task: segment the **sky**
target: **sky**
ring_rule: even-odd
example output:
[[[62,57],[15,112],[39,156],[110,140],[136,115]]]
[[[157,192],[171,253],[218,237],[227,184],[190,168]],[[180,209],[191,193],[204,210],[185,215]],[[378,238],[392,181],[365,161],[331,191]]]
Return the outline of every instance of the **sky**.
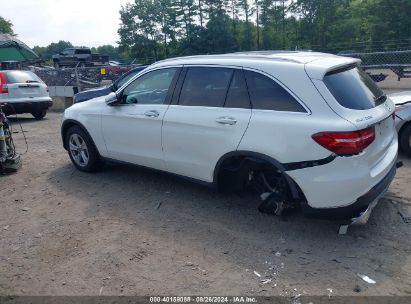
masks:
[[[120,23],[120,19],[119,11],[121,6],[133,0],[1,0],[0,9],[0,16],[12,22],[14,31],[19,39],[31,47],[36,45],[41,46],[46,46],[52,42],[57,42],[60,40],[70,41],[75,46],[98,46],[106,44],[111,44],[115,45],[119,38],[117,32]]]

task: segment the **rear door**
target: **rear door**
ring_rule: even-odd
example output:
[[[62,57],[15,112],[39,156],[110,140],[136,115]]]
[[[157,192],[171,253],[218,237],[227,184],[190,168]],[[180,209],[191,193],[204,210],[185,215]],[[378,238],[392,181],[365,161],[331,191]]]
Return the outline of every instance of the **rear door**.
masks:
[[[6,71],[5,76],[7,84],[10,101],[18,102],[22,102],[31,101],[39,98],[40,97],[48,97],[47,87],[38,76],[33,73],[29,71],[19,71]]]
[[[365,151],[367,155],[367,160],[371,166],[375,166],[380,161],[387,151],[387,149],[397,135],[392,114],[395,108],[394,104],[365,72],[355,65],[350,65],[327,72],[322,80],[313,79],[313,81],[328,104],[338,115],[350,122],[354,125],[356,129],[364,129],[370,127],[375,127],[375,140]]]
[[[204,66],[193,66],[185,69],[179,84],[180,90],[174,95],[173,100],[164,117],[162,133],[164,156],[167,170],[179,174],[212,183],[214,167],[221,156],[229,152],[236,150],[243,135],[248,126],[251,114],[250,104],[242,70],[229,68]]]

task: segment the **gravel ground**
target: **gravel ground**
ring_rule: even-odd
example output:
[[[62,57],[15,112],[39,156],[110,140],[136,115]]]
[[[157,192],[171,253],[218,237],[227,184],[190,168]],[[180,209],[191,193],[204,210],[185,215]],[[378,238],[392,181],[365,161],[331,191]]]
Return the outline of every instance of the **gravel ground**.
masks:
[[[258,201],[233,194],[222,194],[171,175],[131,166],[109,165],[100,173],[88,174],[75,170],[61,144],[59,127],[61,114],[49,113],[45,120],[37,121],[24,114],[21,119],[28,138],[29,150],[23,157],[23,168],[15,174],[0,177],[0,295],[228,295],[390,295],[411,295],[411,224],[400,216],[409,217],[411,213],[411,159],[402,156],[405,166],[399,170],[390,190],[375,209],[368,224],[360,227],[351,227],[345,236],[337,235],[338,226],[332,222],[305,219],[298,210],[283,219],[261,214],[256,209]],[[14,135],[17,146],[21,152],[25,148],[21,133]],[[377,284],[370,284],[362,280],[357,274],[368,275]]]

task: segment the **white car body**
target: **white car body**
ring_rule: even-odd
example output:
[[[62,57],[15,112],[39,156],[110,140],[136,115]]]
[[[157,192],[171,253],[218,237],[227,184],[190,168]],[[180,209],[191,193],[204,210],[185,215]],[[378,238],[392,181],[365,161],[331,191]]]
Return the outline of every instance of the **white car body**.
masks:
[[[401,92],[400,92],[389,94],[390,99],[395,103],[396,109],[396,125],[397,131],[401,131],[399,130],[407,123],[411,121],[411,91],[403,91]]]
[[[137,78],[154,70],[175,67],[181,68],[204,67],[222,67],[237,70],[252,71],[266,76],[278,84],[292,96],[304,110],[303,112],[279,111],[251,108],[240,108],[189,106],[176,104],[174,94],[169,104],[138,104],[113,106],[105,103],[111,98],[99,97],[84,103],[76,104],[65,111],[63,121],[63,142],[68,127],[76,123],[86,130],[92,139],[101,157],[127,162],[173,173],[211,184],[216,182],[216,173],[222,160],[231,155],[254,155],[268,160],[274,164],[295,183],[302,192],[309,210],[337,211],[341,209],[343,214],[358,200],[377,188],[373,201],[385,192],[395,173],[398,146],[393,117],[394,105],[389,98],[382,104],[366,110],[354,110],[341,106],[327,88],[323,80],[327,72],[358,63],[357,59],[312,52],[253,52],[222,55],[185,57],[161,61],[148,67]],[[375,128],[375,140],[357,155],[339,156],[315,142],[312,137],[316,133],[327,131],[348,132],[371,127]],[[134,81],[136,76],[117,91],[118,96]],[[158,112],[157,116],[149,115]]]
[[[403,151],[405,153],[411,156],[411,91],[404,91],[400,92],[389,94],[390,99],[395,103],[396,111],[395,109],[396,120],[395,118],[396,128],[399,135],[400,147]]]

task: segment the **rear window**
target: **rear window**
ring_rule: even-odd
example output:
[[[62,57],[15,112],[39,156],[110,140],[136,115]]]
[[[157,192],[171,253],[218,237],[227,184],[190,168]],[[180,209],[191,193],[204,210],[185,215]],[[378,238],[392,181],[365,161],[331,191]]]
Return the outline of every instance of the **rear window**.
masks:
[[[34,73],[27,71],[10,71],[5,73],[7,83],[25,83],[36,82],[40,82],[40,80]]]
[[[340,105],[346,108],[357,110],[365,110],[373,108],[385,102],[386,98],[383,92],[367,74],[362,70],[360,68],[351,66],[343,69],[341,69],[327,73],[324,78],[324,83]]]

